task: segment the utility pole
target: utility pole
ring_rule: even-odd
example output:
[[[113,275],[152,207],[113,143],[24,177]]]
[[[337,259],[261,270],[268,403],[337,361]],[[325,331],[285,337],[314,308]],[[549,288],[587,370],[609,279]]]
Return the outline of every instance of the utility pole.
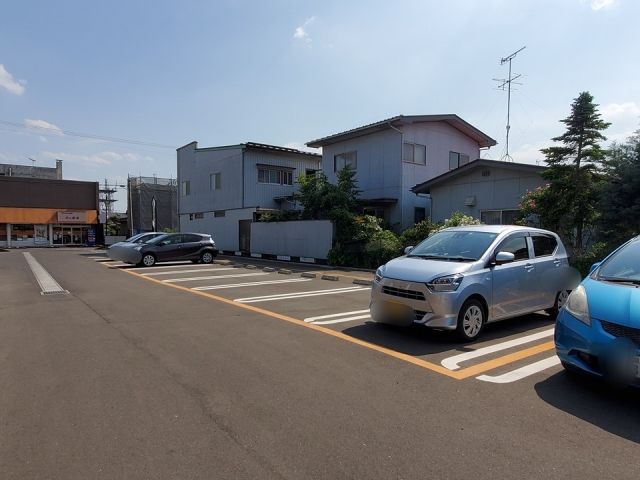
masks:
[[[506,136],[506,147],[505,154],[499,159],[506,161],[513,161],[513,159],[509,153],[509,144],[510,122],[510,113],[511,87],[512,83],[520,84],[513,81],[522,76],[519,74],[512,76],[512,61],[518,53],[525,49],[526,46],[523,47],[506,57],[500,59],[500,64],[503,65],[508,62],[509,66],[508,75],[508,79],[493,79],[494,81],[503,82],[497,87],[503,90],[507,89],[508,95],[507,113]]]

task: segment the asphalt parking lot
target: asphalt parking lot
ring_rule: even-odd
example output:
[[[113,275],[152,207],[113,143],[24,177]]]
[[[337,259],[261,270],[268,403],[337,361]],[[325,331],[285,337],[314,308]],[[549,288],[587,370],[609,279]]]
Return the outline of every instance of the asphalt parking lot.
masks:
[[[31,255],[67,293],[44,296],[21,250],[0,254],[0,330],[0,377],[6,394],[1,397],[0,469],[4,478],[464,478],[638,478],[640,467],[635,460],[640,442],[639,394],[632,391],[615,392],[597,382],[571,377],[560,369],[552,347],[553,318],[541,313],[488,326],[480,342],[460,345],[452,334],[417,328],[401,329],[373,324],[368,317],[368,272],[332,272],[312,266],[286,265],[248,259],[222,259],[211,266],[176,262],[143,269],[106,261],[102,253],[85,250],[30,250]]]

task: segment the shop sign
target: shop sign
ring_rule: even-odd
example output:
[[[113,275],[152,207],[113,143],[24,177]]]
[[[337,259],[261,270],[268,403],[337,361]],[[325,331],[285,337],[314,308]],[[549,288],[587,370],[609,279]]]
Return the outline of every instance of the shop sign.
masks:
[[[87,216],[86,212],[74,212],[70,211],[64,212],[59,211],[57,214],[57,218],[58,222],[63,223],[87,223]]]

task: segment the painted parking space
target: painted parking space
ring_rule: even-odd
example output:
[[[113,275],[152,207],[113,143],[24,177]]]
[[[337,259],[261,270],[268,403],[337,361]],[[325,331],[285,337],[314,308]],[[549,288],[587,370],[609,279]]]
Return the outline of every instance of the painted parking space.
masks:
[[[194,264],[190,262],[174,262],[143,268],[112,262],[101,262],[104,266],[134,275],[141,279],[201,295],[269,316],[308,327],[414,364],[458,380],[471,379],[497,385],[507,384],[542,375],[551,375],[559,369],[559,361],[553,351],[553,321],[545,314],[538,314],[488,325],[481,340],[473,344],[459,344],[452,332],[438,332],[419,327],[397,328],[373,323],[369,313],[370,286],[354,284],[351,278],[343,277],[335,281],[324,280],[319,276],[301,276],[301,272],[225,262],[210,264]]]

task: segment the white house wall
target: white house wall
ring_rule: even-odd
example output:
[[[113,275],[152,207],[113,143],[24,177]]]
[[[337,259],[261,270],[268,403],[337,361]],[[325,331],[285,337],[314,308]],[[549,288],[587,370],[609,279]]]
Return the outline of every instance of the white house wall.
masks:
[[[209,212],[244,207],[242,193],[242,150],[238,147],[219,149],[196,149],[192,145],[179,149],[177,166],[178,174],[178,208],[179,214]],[[210,190],[210,174],[221,172],[221,188],[217,190]],[[190,195],[183,197],[182,186],[182,181],[190,181]]]
[[[318,170],[320,166],[320,158],[286,153],[273,153],[266,151],[247,149],[244,156],[245,180],[244,184],[245,194],[245,206],[253,206],[261,208],[279,208],[279,204],[274,201],[274,197],[285,196],[291,196],[297,188],[297,178],[308,169]],[[258,164],[294,168],[293,175],[293,185],[278,185],[258,183]],[[283,209],[290,209],[294,206],[289,203],[282,203]]]
[[[227,210],[224,217],[214,217],[213,212],[205,212],[200,220],[194,217],[191,221],[189,215],[180,215],[180,223],[181,231],[211,234],[217,246],[220,250],[239,251],[239,220],[251,220],[255,211],[252,207],[245,209]]]
[[[491,210],[518,209],[519,201],[523,194],[545,184],[544,180],[537,173],[519,172],[510,169],[490,168],[477,168],[470,172],[445,183],[431,188],[433,221],[441,221],[449,217],[456,210],[480,219],[481,211]],[[465,206],[465,199],[474,195],[476,199],[476,206]],[[490,171],[490,176],[482,176],[482,171]]]
[[[337,183],[337,177],[334,171],[334,156],[338,154],[357,150],[357,163],[356,176],[362,199],[387,198],[396,198],[400,202],[402,178],[401,158],[402,152],[402,135],[395,131],[391,129],[328,145],[323,147],[322,168],[331,183]],[[393,209],[390,220],[391,224],[401,222],[401,215],[399,209]]]

